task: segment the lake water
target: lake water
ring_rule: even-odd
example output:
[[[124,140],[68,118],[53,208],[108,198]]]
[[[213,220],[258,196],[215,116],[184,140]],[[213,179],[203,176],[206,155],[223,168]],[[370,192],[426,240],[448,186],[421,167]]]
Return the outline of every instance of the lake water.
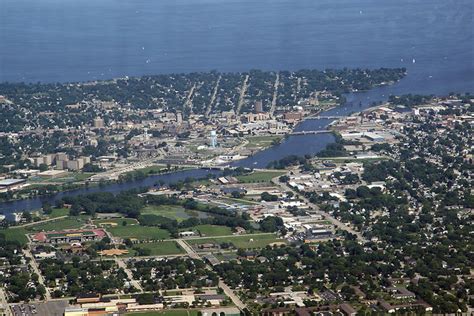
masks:
[[[217,70],[222,71],[246,71],[253,68],[272,70],[292,70],[302,68],[381,67],[406,67],[410,75],[393,92],[446,93],[452,91],[472,91],[474,84],[473,12],[474,0],[270,0],[81,0],[0,0],[0,81],[77,81],[147,74]]]
[[[302,68],[383,67],[406,67],[409,75],[396,85],[383,87],[362,93],[350,94],[346,105],[329,111],[326,115],[345,115],[365,108],[373,102],[384,100],[391,94],[419,93],[430,94],[446,94],[450,92],[474,92],[474,28],[472,0],[359,0],[261,0],[257,1],[243,0],[99,0],[0,0],[0,81],[52,82],[79,81],[148,74],[218,70],[223,71],[247,71],[253,68],[268,70],[294,70]],[[250,167],[265,167],[270,161],[280,159],[291,154],[303,155],[316,153],[334,140],[330,134],[291,136],[281,144],[266,150],[235,164]],[[52,197],[33,199],[0,204],[0,210],[6,213],[40,208],[42,200],[53,200],[64,195],[101,191],[117,192],[135,187],[154,185],[160,179],[168,183],[190,177],[204,177],[209,171],[194,170],[147,178],[139,181],[62,193]],[[324,128],[331,120],[304,121],[297,130],[319,130]]]

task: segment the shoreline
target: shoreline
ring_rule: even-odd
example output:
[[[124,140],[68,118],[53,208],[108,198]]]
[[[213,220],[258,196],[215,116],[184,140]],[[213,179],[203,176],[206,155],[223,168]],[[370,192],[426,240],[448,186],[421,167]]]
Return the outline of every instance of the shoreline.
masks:
[[[41,194],[26,198],[19,198],[2,201],[0,201],[0,206],[3,204],[13,203],[18,201],[22,201],[31,200],[38,198],[47,198],[58,194],[70,192],[77,190],[92,188],[100,187],[106,185],[118,184],[127,183],[122,181],[118,180],[114,180],[92,181],[84,180],[75,184],[79,185],[77,187],[58,191],[46,194]],[[177,170],[172,170],[162,173],[150,174],[143,178],[129,180],[128,182],[138,181],[149,177],[156,176],[171,174],[182,171],[193,170],[197,170],[201,168],[182,168]],[[1,209],[0,214],[6,215]],[[21,210],[17,211],[21,213]],[[140,169],[134,170],[139,171]],[[10,212],[6,214],[11,214]],[[132,173],[135,171],[131,171]],[[49,184],[45,184],[45,186]],[[89,183],[89,185],[86,184]]]

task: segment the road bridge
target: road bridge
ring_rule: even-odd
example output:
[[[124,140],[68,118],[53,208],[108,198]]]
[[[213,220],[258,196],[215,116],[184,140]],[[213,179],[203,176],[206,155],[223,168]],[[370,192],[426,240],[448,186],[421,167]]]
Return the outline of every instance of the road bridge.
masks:
[[[311,117],[307,117],[303,120],[312,120],[329,119],[341,119],[347,117],[345,116],[309,116]]]
[[[311,131],[303,131],[293,132],[288,135],[294,136],[301,135],[314,135],[318,134],[331,133],[331,131],[327,130],[315,130]]]

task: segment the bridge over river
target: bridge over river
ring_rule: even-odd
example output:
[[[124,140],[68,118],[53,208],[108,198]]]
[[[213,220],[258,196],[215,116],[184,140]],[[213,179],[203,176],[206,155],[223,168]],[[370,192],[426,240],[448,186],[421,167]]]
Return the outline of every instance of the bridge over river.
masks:
[[[303,119],[306,120],[313,120],[330,119],[341,119],[347,117],[345,116],[310,116]]]
[[[331,131],[329,130],[311,130],[307,131],[295,131],[288,134],[293,136],[297,135],[314,135],[318,134],[331,133]]]

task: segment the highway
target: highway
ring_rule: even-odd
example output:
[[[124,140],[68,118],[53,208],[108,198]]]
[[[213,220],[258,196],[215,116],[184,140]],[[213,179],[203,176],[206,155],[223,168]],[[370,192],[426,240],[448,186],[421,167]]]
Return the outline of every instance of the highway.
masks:
[[[162,157],[158,154],[157,156],[135,163],[130,164],[126,166],[121,167],[112,169],[105,172],[99,173],[89,178],[90,181],[98,181],[102,179],[113,180],[118,178],[120,174],[126,173],[152,166],[157,165],[156,160],[158,160]]]

